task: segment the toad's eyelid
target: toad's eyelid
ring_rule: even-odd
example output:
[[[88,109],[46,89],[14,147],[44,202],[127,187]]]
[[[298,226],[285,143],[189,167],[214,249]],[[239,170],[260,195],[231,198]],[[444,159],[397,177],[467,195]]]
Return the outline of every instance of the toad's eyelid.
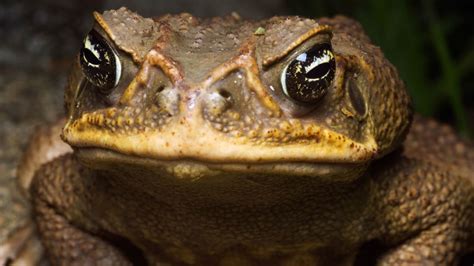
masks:
[[[284,51],[278,54],[274,55],[270,55],[264,58],[263,61],[263,66],[266,67],[285,57],[289,54],[296,48],[318,34],[329,34],[329,38],[328,42],[332,37],[332,31],[330,26],[326,25],[319,25],[309,30],[305,33],[301,35],[294,41],[289,45],[287,47]]]

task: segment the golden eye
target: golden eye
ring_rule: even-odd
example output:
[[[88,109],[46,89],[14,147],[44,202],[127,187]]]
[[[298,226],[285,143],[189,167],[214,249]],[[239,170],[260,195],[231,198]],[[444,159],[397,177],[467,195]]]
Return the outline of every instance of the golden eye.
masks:
[[[329,86],[334,78],[335,72],[335,60],[331,45],[328,43],[323,43],[321,44],[317,44],[307,51],[297,56],[289,65],[285,67],[281,75],[281,83],[284,94],[294,100],[298,102],[309,104],[314,104],[320,101],[327,92]]]
[[[121,75],[121,63],[117,53],[107,41],[107,40],[100,35],[97,31],[93,30],[86,36],[83,42],[83,46],[80,51],[79,59],[82,70],[87,80],[98,88],[101,93],[109,93],[119,83]]]

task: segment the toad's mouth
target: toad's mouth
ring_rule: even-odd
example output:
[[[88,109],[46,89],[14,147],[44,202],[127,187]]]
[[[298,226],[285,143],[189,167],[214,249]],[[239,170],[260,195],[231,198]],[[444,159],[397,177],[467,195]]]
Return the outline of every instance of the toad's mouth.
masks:
[[[78,159],[86,165],[92,168],[120,172],[127,171],[148,173],[153,172],[183,179],[197,179],[209,176],[216,176],[229,173],[253,175],[266,174],[276,174],[286,176],[312,176],[327,177],[345,172],[355,174],[356,169],[363,169],[369,164],[353,163],[307,162],[284,162],[280,161],[272,162],[211,162],[187,158],[173,159],[165,159],[147,158],[135,155],[123,154],[113,150],[100,148],[81,147],[83,148],[75,148],[75,153]]]
[[[294,134],[290,140],[269,141],[263,138],[251,138],[243,134],[239,136],[234,136],[217,131],[208,123],[193,117],[187,119],[183,117],[171,122],[160,128],[148,128],[138,131],[121,132],[107,130],[92,123],[98,119],[88,114],[78,119],[71,119],[64,127],[62,136],[63,140],[77,150],[84,149],[94,150],[94,148],[122,155],[151,160],[172,162],[179,161],[201,162],[210,165],[231,165],[235,166],[260,165],[310,164],[364,164],[372,160],[377,154],[377,145],[374,139],[369,138],[363,142],[357,142],[337,132],[314,125],[310,131],[303,130]]]

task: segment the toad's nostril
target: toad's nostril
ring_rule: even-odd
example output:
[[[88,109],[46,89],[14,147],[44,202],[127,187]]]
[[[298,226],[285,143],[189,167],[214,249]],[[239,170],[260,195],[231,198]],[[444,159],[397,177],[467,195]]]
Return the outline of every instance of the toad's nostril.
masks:
[[[232,97],[231,93],[224,89],[218,89],[220,90],[210,92],[205,99],[206,106],[205,111],[208,115],[213,116],[218,116],[220,115],[229,109],[232,105]]]
[[[165,88],[165,86],[161,85],[163,86],[159,86],[156,91],[158,93],[162,92]]]
[[[232,101],[232,96],[230,92],[225,89],[219,89],[218,91],[219,95],[223,97],[228,103],[231,103]]]
[[[158,106],[163,110],[167,111],[170,115],[176,115],[178,112],[178,108],[180,96],[177,90],[176,90],[172,88],[162,86],[157,89],[155,96],[155,104]]]

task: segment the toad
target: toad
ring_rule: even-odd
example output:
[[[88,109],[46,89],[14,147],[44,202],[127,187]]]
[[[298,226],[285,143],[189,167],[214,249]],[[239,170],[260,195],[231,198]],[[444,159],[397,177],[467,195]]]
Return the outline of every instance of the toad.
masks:
[[[379,252],[369,254],[377,265],[452,265],[474,247],[474,150],[472,144],[463,141],[448,127],[416,116],[410,131],[413,115],[408,94],[396,70],[370,41],[358,23],[345,17],[310,19],[298,17],[275,17],[261,21],[246,21],[235,15],[200,20],[189,14],[167,15],[156,18],[145,18],[124,8],[94,14],[95,24],[85,39],[73,67],[65,93],[66,119],[37,133],[25,156],[20,180],[29,190],[39,234],[50,261],[54,265],[352,265],[368,247],[376,245]],[[46,161],[46,154],[59,151],[61,156]]]

